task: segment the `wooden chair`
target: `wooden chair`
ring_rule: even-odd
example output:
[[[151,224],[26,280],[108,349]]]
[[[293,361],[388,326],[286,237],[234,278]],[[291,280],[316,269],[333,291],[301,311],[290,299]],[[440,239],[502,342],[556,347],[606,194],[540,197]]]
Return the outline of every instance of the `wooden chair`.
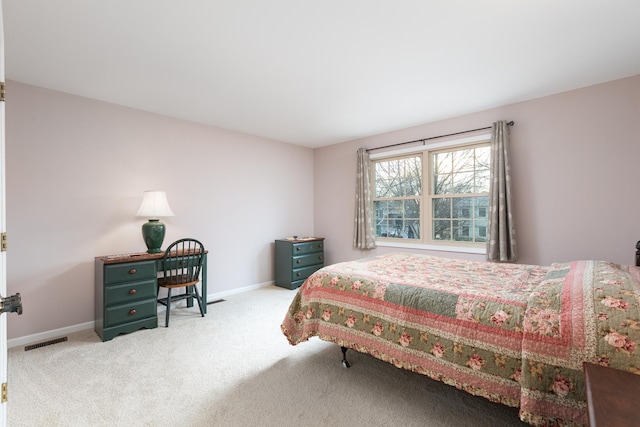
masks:
[[[168,328],[169,323],[171,303],[177,301],[185,299],[196,300],[200,309],[201,316],[204,317],[203,302],[196,285],[200,282],[200,276],[205,250],[203,244],[197,240],[189,238],[184,238],[176,241],[170,245],[165,252],[162,267],[162,277],[158,277],[158,294],[161,287],[167,289],[167,296],[164,298],[158,298],[158,303],[165,305],[166,309],[165,322]],[[172,295],[172,290],[176,288],[184,288],[184,293],[176,295]]]

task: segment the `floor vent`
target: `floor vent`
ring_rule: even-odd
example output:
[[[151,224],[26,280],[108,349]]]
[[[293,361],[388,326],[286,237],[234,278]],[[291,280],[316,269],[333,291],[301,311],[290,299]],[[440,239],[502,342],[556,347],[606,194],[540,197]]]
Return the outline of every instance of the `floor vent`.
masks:
[[[220,299],[216,300],[207,302],[207,305],[215,304],[216,303],[223,302],[226,300],[222,299]]]
[[[25,346],[25,351],[27,351],[42,347],[59,343],[68,341],[67,337],[63,337],[61,338],[55,339],[43,342],[36,344]]]

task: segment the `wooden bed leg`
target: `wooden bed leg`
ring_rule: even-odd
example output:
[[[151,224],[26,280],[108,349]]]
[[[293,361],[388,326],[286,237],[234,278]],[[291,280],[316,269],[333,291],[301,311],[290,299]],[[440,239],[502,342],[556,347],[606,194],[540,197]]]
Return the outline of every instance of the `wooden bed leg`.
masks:
[[[348,349],[346,347],[342,346],[341,345],[341,349],[343,356],[342,363],[343,367],[348,368],[350,367],[350,365],[346,358],[346,353]]]

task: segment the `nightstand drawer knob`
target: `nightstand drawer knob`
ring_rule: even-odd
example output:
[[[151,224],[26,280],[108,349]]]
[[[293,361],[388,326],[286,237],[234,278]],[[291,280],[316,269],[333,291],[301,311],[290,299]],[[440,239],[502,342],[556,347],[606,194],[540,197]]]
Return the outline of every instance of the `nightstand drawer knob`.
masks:
[[[296,260],[296,263],[299,264],[301,263],[301,260],[297,259],[299,260]]]
[[[299,273],[298,271],[296,274],[297,277],[300,277],[301,275],[300,271]]]
[[[137,273],[137,270],[136,269],[132,269],[129,271],[129,275],[130,274],[132,275]]]
[[[296,247],[296,250],[299,251],[302,249],[300,247]]]
[[[130,310],[129,315],[134,316],[132,315],[136,315],[137,311],[135,309],[131,309],[133,310]]]
[[[323,260],[323,256],[319,256],[319,258],[318,256],[319,260]]]
[[[135,290],[137,289],[131,289],[129,292],[130,295],[135,295],[137,291]]]

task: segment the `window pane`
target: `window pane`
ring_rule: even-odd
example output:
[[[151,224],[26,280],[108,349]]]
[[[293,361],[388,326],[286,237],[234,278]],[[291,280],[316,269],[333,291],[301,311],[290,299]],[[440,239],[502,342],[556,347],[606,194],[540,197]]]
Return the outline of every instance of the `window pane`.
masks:
[[[402,218],[403,216],[403,201],[401,200],[392,200],[388,201],[388,212],[387,212],[389,217],[398,218]]]
[[[420,217],[420,206],[419,201],[420,200],[417,199],[413,200],[405,200],[404,206],[405,210],[405,217],[408,218],[412,218],[419,219]]]
[[[410,200],[390,200],[374,201],[375,217],[375,231],[377,237],[386,237],[416,239],[420,239],[420,199],[412,199]]]
[[[398,186],[400,182],[399,167],[397,160],[391,160],[389,161],[377,162],[375,165],[376,180],[375,178],[375,197],[392,197],[398,193],[399,193]]]
[[[472,218],[473,208],[473,198],[469,197],[464,198],[457,198],[453,199],[453,207],[452,211],[453,215],[452,218]]]
[[[413,157],[404,159],[404,171],[403,192],[402,196],[413,196],[421,194],[421,188],[422,166],[421,157]]]
[[[449,194],[453,193],[453,185],[452,174],[439,174],[437,175],[433,175],[433,194],[437,195],[444,194]]]
[[[421,193],[421,179],[418,175],[418,177],[409,177],[404,180],[404,187],[403,196],[419,196]]]
[[[419,239],[420,237],[420,221],[418,220],[408,220],[410,221],[406,221],[407,227],[407,238],[412,239]]]
[[[458,150],[453,152],[453,168],[454,172],[470,171],[474,171],[475,157],[475,149],[465,149],[463,150]]]
[[[474,236],[475,242],[486,242],[487,240],[487,226],[488,224],[487,220],[477,220],[473,223],[475,223],[474,230]]]
[[[420,155],[406,158],[380,161],[375,163],[375,193],[374,197],[378,198],[412,196],[421,194],[421,178],[422,168]]]
[[[402,179],[398,177],[395,178],[389,181],[388,190],[387,195],[384,197],[400,197],[402,194]]]
[[[445,152],[443,153],[438,153],[434,154],[433,159],[434,159],[433,166],[434,167],[433,174],[447,174],[453,172],[452,165],[452,152]]]
[[[486,170],[480,170],[476,171],[475,178],[476,181],[475,186],[475,193],[489,192],[490,176],[490,172],[487,168]]]
[[[376,222],[381,219],[385,217],[388,210],[388,206],[387,208],[388,202],[386,201],[374,201],[374,215]]]
[[[476,161],[476,169],[490,169],[490,146],[486,146],[484,147],[480,147],[475,149]]]
[[[375,164],[375,168],[376,196],[380,196],[383,194],[388,193],[388,188],[393,177],[389,172],[389,162],[380,162]]]
[[[451,232],[451,222],[448,220],[433,220],[433,233],[432,240],[450,240]]]
[[[473,236],[472,231],[473,231],[472,226],[472,221],[468,220],[452,220],[453,230],[453,241],[463,241],[465,242],[472,241]]]
[[[447,198],[439,198],[433,199],[432,214],[433,218],[451,218],[451,199]]]
[[[389,193],[389,180],[387,180],[379,179],[375,181],[375,197],[388,197]]]
[[[474,198],[475,206],[475,213],[474,218],[488,218],[488,210],[489,198],[484,196]]]
[[[474,172],[461,172],[459,173],[455,173],[453,177],[453,193],[460,194],[474,193]]]

